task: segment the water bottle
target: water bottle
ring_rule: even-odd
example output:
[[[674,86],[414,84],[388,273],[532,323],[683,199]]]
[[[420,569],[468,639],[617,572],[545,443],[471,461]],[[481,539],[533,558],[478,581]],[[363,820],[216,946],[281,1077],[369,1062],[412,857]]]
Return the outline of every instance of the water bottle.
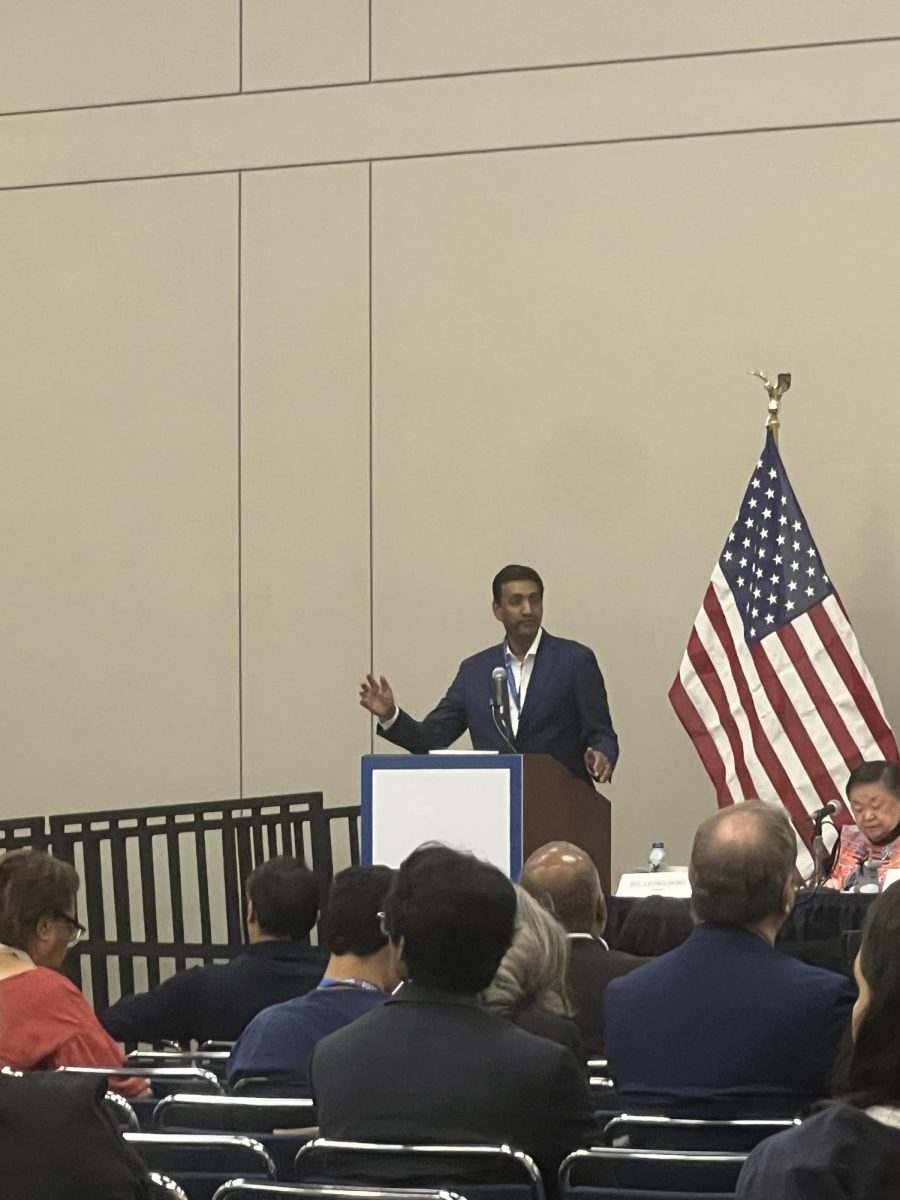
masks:
[[[654,872],[665,868],[667,864],[667,859],[664,842],[653,842],[651,848],[648,858],[649,869]]]

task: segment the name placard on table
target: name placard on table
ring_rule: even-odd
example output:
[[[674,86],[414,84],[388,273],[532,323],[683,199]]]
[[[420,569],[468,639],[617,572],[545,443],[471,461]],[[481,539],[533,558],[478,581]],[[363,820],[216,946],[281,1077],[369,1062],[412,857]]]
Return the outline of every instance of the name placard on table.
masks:
[[[626,872],[621,875],[616,893],[616,897],[641,898],[655,895],[679,898],[690,898],[692,891],[689,880],[687,867],[671,867],[657,872],[645,871]]]

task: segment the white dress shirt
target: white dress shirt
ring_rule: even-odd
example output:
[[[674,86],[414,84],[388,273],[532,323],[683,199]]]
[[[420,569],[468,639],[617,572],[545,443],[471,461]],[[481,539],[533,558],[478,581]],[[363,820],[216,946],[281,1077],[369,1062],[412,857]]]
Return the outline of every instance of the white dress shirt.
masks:
[[[533,671],[535,659],[542,634],[540,627],[533,641],[523,658],[519,659],[509,650],[509,663],[518,692],[519,705],[510,693],[510,719],[514,738],[518,730],[520,710],[524,705],[528,687]],[[387,731],[396,723],[401,706],[396,705],[394,713],[387,719],[379,723],[382,730]],[[508,649],[506,642],[503,646]]]

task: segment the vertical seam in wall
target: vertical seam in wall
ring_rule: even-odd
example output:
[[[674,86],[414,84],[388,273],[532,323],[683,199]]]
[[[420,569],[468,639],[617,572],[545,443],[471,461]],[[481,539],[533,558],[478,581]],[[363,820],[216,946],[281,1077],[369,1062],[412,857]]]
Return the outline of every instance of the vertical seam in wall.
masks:
[[[369,0],[368,5],[368,82],[372,83],[373,75],[373,44],[372,40],[373,26],[373,15],[372,8],[373,0]]]
[[[239,798],[243,798],[244,790],[243,705],[243,628],[242,555],[242,173],[238,171],[237,176],[237,590],[238,612],[238,741],[239,763]]]
[[[374,479],[373,459],[374,437],[373,402],[373,164],[370,160],[368,166],[368,407],[369,433],[368,456],[369,482],[369,616],[370,670],[374,673],[375,646],[374,641]],[[370,719],[370,752],[374,754],[374,724]]]
[[[239,32],[238,40],[239,58],[239,82],[238,91],[243,92],[243,0],[238,0]]]

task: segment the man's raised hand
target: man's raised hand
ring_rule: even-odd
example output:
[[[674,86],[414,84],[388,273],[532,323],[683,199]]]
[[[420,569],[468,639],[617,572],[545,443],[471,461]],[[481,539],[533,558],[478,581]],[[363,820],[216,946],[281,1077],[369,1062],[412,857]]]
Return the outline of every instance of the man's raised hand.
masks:
[[[392,690],[385,677],[381,676],[377,679],[370,672],[360,686],[359,700],[360,705],[375,716],[380,722],[390,719],[394,714],[396,707]]]

